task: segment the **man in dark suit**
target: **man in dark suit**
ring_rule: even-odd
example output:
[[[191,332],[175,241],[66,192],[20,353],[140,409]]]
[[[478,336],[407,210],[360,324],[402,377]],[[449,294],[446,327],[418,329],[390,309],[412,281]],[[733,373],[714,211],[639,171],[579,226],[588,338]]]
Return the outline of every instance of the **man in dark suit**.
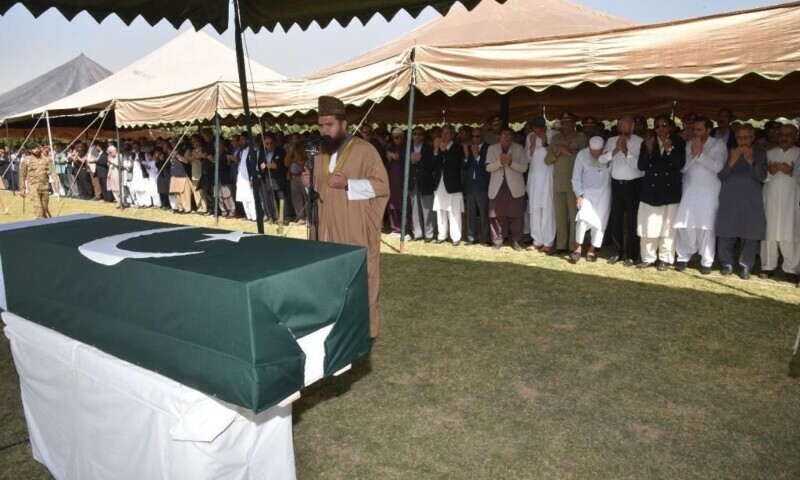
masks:
[[[640,250],[643,266],[650,266],[659,260],[658,271],[666,271],[675,259],[675,231],[672,226],[682,194],[682,171],[686,162],[686,144],[680,135],[672,133],[673,122],[668,115],[659,115],[654,122],[656,135],[645,141],[638,158],[637,168],[644,173],[641,188],[637,222],[637,234],[640,238]],[[676,267],[680,270],[686,268],[680,264]]]
[[[412,146],[410,159],[409,196],[412,208],[413,240],[420,240],[424,238],[426,242],[432,241],[434,234],[434,215],[433,211],[434,193],[433,166],[434,158],[432,146],[425,143],[425,132],[421,127],[417,127],[413,130],[412,139]]]
[[[736,134],[730,126],[733,119],[733,112],[727,108],[723,108],[719,110],[716,120],[718,126],[712,130],[711,135],[714,138],[721,140],[726,144],[729,151],[732,149],[737,147]]]
[[[285,153],[281,147],[277,147],[274,134],[270,133],[263,134],[262,147],[259,151],[258,160],[258,168],[259,176],[263,186],[261,193],[263,209],[269,222],[278,222],[278,201],[285,198],[286,184],[286,168],[284,164]]]
[[[464,142],[465,157],[463,163],[463,168],[466,172],[463,188],[467,212],[467,240],[468,244],[480,243],[491,244],[488,214],[489,205],[488,190],[490,175],[486,169],[486,162],[489,145],[483,138],[482,130],[467,128],[468,142]]]
[[[107,188],[107,180],[109,169],[107,149],[103,149],[95,164],[95,176],[97,177],[100,188],[100,194],[103,201],[110,202],[114,202],[113,194]]]
[[[434,141],[434,185],[437,185],[434,195],[433,209],[437,212],[438,238],[436,243],[441,244],[446,240],[449,234],[454,246],[460,245],[462,225],[461,215],[464,210],[464,198],[462,194],[461,166],[464,159],[464,151],[462,147],[454,142],[454,128],[450,125],[444,125],[441,130],[441,137]]]

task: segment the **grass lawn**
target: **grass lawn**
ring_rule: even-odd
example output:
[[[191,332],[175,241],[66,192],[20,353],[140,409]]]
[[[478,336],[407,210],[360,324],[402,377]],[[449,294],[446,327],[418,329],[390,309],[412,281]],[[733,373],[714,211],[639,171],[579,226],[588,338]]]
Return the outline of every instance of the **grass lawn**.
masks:
[[[370,358],[357,363],[350,373],[312,385],[294,405],[294,444],[299,478],[548,478],[800,478],[800,381],[787,377],[787,366],[800,319],[800,291],[782,281],[703,276],[696,271],[674,272],[639,271],[604,262],[569,264],[565,259],[489,248],[409,243],[404,254],[397,254],[398,240],[385,238],[382,260],[382,332]],[[32,460],[14,366],[6,343],[0,350],[0,478],[48,478],[47,470]],[[176,215],[152,210],[120,210],[94,202],[64,201],[61,215],[84,211],[213,227],[212,218]],[[13,211],[0,222],[21,220],[20,202],[3,191],[1,197]],[[222,220],[219,228],[254,231],[254,224],[238,220]],[[296,226],[283,233],[304,238],[305,229]],[[51,210],[55,216],[62,204],[52,199]]]

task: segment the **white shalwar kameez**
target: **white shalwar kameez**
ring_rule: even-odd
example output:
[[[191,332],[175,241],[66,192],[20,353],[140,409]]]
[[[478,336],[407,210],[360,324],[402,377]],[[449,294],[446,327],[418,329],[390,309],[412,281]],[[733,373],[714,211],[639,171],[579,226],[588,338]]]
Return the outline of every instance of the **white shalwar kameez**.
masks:
[[[582,204],[576,216],[576,244],[581,245],[587,232],[591,231],[591,245],[596,248],[601,248],[605,230],[610,213],[611,197],[611,181],[609,165],[601,163],[591,155],[589,148],[585,148],[577,154],[573,171],[572,186],[576,197],[583,197]]]
[[[783,172],[779,172],[774,175],[768,174],[763,191],[763,195],[767,220],[767,226],[765,240],[761,242],[761,249],[760,254],[762,270],[772,271],[777,267],[779,254],[783,256],[782,270],[786,273],[800,275],[800,186],[791,175],[787,175]],[[800,147],[795,146],[785,151],[778,147],[767,151],[768,164],[781,163],[787,164],[796,169],[800,164]]]
[[[720,140],[709,137],[703,147],[702,153],[697,157],[692,154],[691,141],[686,144],[686,164],[682,172],[684,173],[682,198],[675,216],[673,227],[676,231],[676,250],[678,262],[689,262],[694,253],[701,254],[701,267],[711,267],[714,261],[716,240],[714,228],[718,206],[721,183],[717,175],[723,168],[728,158],[728,150],[726,144]]]
[[[241,154],[241,159],[238,170],[236,184],[236,201],[242,202],[247,220],[256,221],[256,207],[252,188],[246,163],[248,158],[249,148],[244,148]]]
[[[530,134],[526,146],[526,153],[528,157],[530,166],[527,183],[528,207],[530,232],[535,247],[553,247],[556,231],[556,222],[553,201],[553,166],[545,164],[544,160],[547,155],[547,148],[542,146],[542,140],[534,134]],[[531,154],[531,139],[535,139],[535,146],[533,154]]]

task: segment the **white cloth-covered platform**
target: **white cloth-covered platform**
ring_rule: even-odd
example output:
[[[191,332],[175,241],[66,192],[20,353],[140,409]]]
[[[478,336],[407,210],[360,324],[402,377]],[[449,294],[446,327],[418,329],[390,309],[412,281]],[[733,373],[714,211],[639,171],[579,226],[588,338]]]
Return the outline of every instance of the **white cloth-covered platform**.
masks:
[[[34,458],[45,465],[56,479],[254,479],[295,479],[295,471],[292,435],[291,406],[276,406],[258,414],[224,403],[155,373],[136,366],[8,312],[1,314],[20,380],[22,397]],[[307,379],[318,376],[318,372],[307,371]]]

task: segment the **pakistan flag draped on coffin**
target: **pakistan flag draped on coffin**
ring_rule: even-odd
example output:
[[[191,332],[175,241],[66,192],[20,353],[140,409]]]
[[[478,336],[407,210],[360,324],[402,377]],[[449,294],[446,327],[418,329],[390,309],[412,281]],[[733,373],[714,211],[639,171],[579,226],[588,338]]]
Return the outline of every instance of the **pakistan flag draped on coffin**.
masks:
[[[124,360],[156,372],[202,392],[257,412],[273,406],[299,390],[304,384],[304,353],[297,340],[325,327],[331,329],[324,342],[324,376],[331,375],[370,351],[366,250],[355,247],[100,216],[85,216],[37,222],[26,228],[0,228],[0,258],[4,283],[5,309]]]

